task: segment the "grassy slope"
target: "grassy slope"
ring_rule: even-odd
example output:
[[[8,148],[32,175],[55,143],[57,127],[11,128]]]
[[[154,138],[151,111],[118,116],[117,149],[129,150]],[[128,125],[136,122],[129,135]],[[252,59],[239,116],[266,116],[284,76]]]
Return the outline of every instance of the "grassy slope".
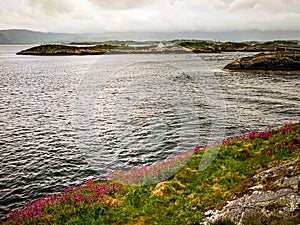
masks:
[[[263,133],[251,132],[245,137],[238,137],[226,140],[221,144],[220,150],[215,160],[207,169],[201,172],[197,169],[204,152],[203,148],[194,153],[184,168],[172,178],[156,185],[128,187],[120,184],[120,190],[108,192],[104,191],[103,197],[91,200],[74,200],[75,193],[79,193],[83,196],[90,197],[92,192],[88,191],[103,184],[90,183],[76,190],[69,191],[69,196],[67,200],[48,203],[44,206],[42,214],[36,219],[20,217],[5,223],[9,224],[17,221],[27,224],[122,224],[198,224],[204,216],[205,211],[211,209],[220,209],[225,203],[251,186],[251,177],[261,171],[290,159],[300,158],[300,124],[286,125],[279,129],[272,129]],[[108,186],[112,183],[108,182],[104,185]],[[261,221],[255,221],[259,225]]]

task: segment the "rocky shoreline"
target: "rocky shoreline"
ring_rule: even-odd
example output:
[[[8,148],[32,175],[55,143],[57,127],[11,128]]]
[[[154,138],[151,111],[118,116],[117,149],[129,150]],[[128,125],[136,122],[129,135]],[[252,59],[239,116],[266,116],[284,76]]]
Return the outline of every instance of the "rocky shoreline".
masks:
[[[90,179],[83,185],[65,188],[61,193],[48,195],[25,204],[23,208],[11,211],[4,219],[3,224],[100,224],[177,224],[228,225],[253,224],[257,225],[274,224],[300,224],[300,198],[299,194],[300,184],[300,122],[294,124],[288,123],[279,128],[270,128],[264,131],[253,130],[246,134],[228,138],[213,146],[194,147],[191,151],[151,165],[135,167],[128,171],[117,171],[105,181],[99,182]],[[217,149],[217,156],[205,170],[200,171],[199,166],[206,155],[214,153]],[[175,175],[166,180],[162,179],[160,183],[145,184],[159,177],[164,178],[169,171],[177,166],[182,167]]]
[[[299,167],[300,163],[300,159],[295,159],[261,172],[257,174],[247,181],[253,185],[249,189],[245,190],[241,196],[237,197],[231,201],[228,201],[226,205],[220,210],[209,210],[204,214],[207,216],[201,224],[204,225],[215,223],[216,221],[225,220],[232,221],[236,224],[243,224],[247,218],[257,216],[263,217],[267,219],[275,216],[279,213],[280,216],[287,215],[295,216],[299,215],[300,195],[299,196],[300,172]]]
[[[278,73],[276,74],[287,73],[300,74],[300,52],[268,52],[264,53],[260,53],[253,56],[241,58],[233,61],[226,65],[223,69],[224,71],[235,72],[240,72],[263,73]]]

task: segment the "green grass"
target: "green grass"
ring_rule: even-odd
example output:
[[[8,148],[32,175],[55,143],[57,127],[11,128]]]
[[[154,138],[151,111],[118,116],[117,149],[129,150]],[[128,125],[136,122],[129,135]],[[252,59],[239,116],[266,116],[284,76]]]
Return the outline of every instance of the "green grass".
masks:
[[[155,185],[141,186],[127,186],[123,184],[116,185],[111,182],[101,183],[90,183],[79,188],[70,190],[54,199],[60,199],[65,196],[63,200],[54,201],[43,205],[42,212],[37,218],[27,216],[27,218],[20,216],[6,222],[3,224],[13,224],[17,221],[24,224],[151,224],[198,224],[204,217],[204,211],[211,209],[221,209],[227,201],[232,199],[236,195],[241,194],[251,186],[251,177],[259,172],[290,159],[300,158],[299,148],[300,144],[300,123],[287,124],[278,129],[271,129],[265,132],[252,131],[247,135],[224,140],[220,145],[220,149],[217,156],[205,171],[198,171],[200,161],[206,149],[198,149],[190,158],[185,166],[174,176],[168,180],[159,183]],[[264,224],[269,220],[270,224],[276,224],[277,219],[258,217],[247,219],[246,224]],[[100,185],[114,191],[103,191],[100,198],[92,197],[96,193],[94,189]],[[285,224],[290,224],[298,220],[292,216],[284,218]],[[233,224],[228,221],[220,221],[215,224]],[[76,201],[75,195],[81,197]]]

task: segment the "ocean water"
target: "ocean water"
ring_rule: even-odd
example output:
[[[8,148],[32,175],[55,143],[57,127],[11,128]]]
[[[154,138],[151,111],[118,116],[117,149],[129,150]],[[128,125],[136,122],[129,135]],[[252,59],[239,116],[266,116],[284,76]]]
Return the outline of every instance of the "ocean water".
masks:
[[[0,46],[0,210],[1,217],[14,208],[22,206],[26,201],[61,191],[65,186],[83,184],[88,178],[101,179],[116,169],[127,169],[164,160],[180,152],[188,151],[196,145],[212,144],[226,137],[248,132],[253,129],[265,130],[269,126],[278,126],[288,122],[298,122],[300,118],[300,75],[291,75],[228,73],[221,70],[231,60],[253,53],[183,54],[112,55],[94,56],[16,56],[16,52],[30,46]]]

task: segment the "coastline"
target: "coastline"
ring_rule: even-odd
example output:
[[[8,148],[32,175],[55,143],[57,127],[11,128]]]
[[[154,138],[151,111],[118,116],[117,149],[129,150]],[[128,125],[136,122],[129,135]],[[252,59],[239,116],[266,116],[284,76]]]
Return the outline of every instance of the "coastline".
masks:
[[[292,221],[299,224],[299,204],[300,200],[298,183],[300,178],[300,122],[292,124],[285,124],[279,128],[270,128],[264,131],[253,130],[247,134],[229,138],[214,146],[195,147],[187,157],[188,161],[181,170],[169,179],[156,184],[148,185],[130,183],[138,178],[146,181],[154,175],[152,167],[141,167],[125,173],[116,171],[114,179],[103,182],[95,182],[89,179],[86,184],[75,187],[70,187],[55,195],[50,195],[27,204],[23,209],[10,212],[10,219],[3,224],[14,224],[50,223],[60,224],[69,223],[84,224],[88,223],[105,224],[185,224],[196,223],[201,224],[214,223],[226,218],[228,224],[237,224],[238,222],[253,221],[257,224],[263,224],[267,221]],[[205,171],[198,171],[199,162],[204,155],[217,147],[219,149],[218,156]],[[155,165],[156,171],[162,172],[169,169],[174,161],[177,166],[177,161],[171,159]],[[246,211],[247,207],[236,207],[240,204],[249,204],[242,199],[246,200],[250,197],[255,199],[251,202],[251,211]],[[286,198],[281,198],[281,190],[286,190]],[[274,196],[273,200],[267,200],[270,195]],[[237,213],[227,214],[238,209]],[[236,209],[227,210],[231,206]],[[284,212],[278,215],[278,210]],[[252,218],[253,213],[258,216]],[[273,217],[273,213],[280,216]],[[294,208],[290,206],[296,204]],[[267,209],[267,214],[263,213]]]

